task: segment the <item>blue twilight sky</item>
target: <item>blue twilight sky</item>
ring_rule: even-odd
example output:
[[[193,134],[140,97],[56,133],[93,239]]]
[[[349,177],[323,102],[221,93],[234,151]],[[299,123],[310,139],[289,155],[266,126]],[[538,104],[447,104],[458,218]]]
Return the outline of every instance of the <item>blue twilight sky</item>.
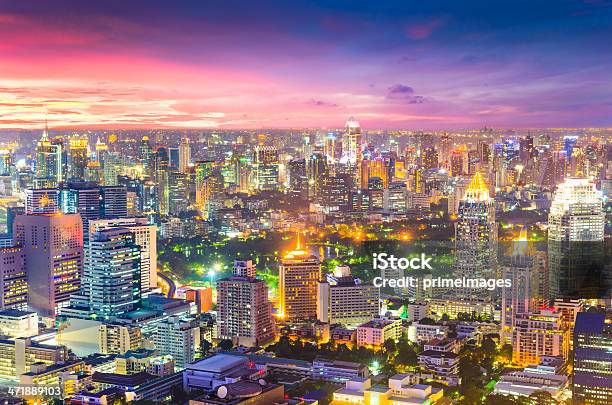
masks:
[[[318,127],[341,126],[348,115],[355,115],[366,128],[410,128],[549,127],[612,126],[612,1],[351,1],[320,2],[308,1],[88,1],[20,2],[0,0],[0,128],[39,127],[47,114],[52,127]]]

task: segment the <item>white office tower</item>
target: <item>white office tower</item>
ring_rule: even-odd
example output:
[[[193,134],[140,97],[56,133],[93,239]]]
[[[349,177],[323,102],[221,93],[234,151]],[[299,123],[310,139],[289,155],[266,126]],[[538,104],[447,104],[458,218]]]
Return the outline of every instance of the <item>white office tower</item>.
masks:
[[[352,276],[348,266],[338,266],[335,270],[333,274],[328,274],[326,281],[322,281],[318,283],[317,295],[317,317],[319,321],[332,324],[341,324],[349,328],[354,328],[375,318],[379,315],[380,308],[379,303],[380,292],[378,288],[368,284],[364,284],[358,279]]]
[[[264,281],[256,278],[256,268],[251,260],[244,261],[234,260],[233,276],[217,281],[217,315],[218,337],[222,339],[233,339],[237,344],[249,347],[254,347],[274,340],[276,333],[275,325],[272,316],[272,308],[268,298],[268,287]]]
[[[345,131],[343,141],[343,162],[345,162],[351,167],[355,169],[354,176],[355,174],[355,184],[357,185],[361,184],[361,171],[362,149],[362,136],[359,122],[354,117],[350,117],[346,122],[345,127]]]
[[[609,302],[612,288],[612,272],[604,243],[605,214],[603,210],[603,195],[595,187],[594,182],[584,178],[567,178],[557,189],[554,195],[548,220],[548,242],[550,294],[550,301],[561,298],[580,299],[604,299]]]
[[[141,286],[142,292],[147,292],[157,287],[157,226],[154,224],[149,224],[147,218],[139,217],[133,218],[125,218],[107,219],[91,220],[89,223],[89,229],[90,235],[96,232],[108,229],[120,227],[126,228],[134,234],[136,245],[140,246],[141,274]]]
[[[182,370],[186,364],[191,363],[195,360],[195,355],[200,346],[200,329],[199,324],[194,318],[182,318],[178,316],[172,316],[165,320],[158,323],[153,338],[155,349],[159,354],[172,356],[175,361],[175,365]]]
[[[497,247],[498,231],[495,219],[495,210],[494,199],[490,197],[488,187],[480,173],[476,172],[472,178],[463,198],[459,201],[458,218],[455,229],[455,277],[478,278],[494,278],[497,267]],[[470,290],[466,290],[461,293],[466,296],[472,296]],[[478,289],[471,292],[477,293]]]
[[[111,319],[136,309],[140,304],[141,299],[140,276],[140,248],[135,242],[134,234],[127,228],[112,228],[93,233],[85,250],[85,256],[84,271],[80,294],[71,297],[71,308],[88,309],[89,313],[100,319]]]
[[[603,198],[602,193],[598,191],[590,180],[582,178],[569,178],[557,187],[553,198],[548,221],[548,237],[550,241],[570,242],[577,241],[582,242],[603,241],[604,235],[605,215],[603,211]]]
[[[188,138],[183,138],[179,145],[179,171],[182,173],[186,173],[188,168],[190,164],[191,156],[191,149],[190,144]]]

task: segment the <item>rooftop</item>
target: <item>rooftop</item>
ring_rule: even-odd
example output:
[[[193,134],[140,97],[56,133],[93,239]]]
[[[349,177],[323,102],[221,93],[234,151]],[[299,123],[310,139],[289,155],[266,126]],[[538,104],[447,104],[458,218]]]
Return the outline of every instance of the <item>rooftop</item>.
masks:
[[[605,324],[606,316],[604,313],[597,313],[581,312],[577,314],[577,316],[574,331],[574,333],[591,333],[595,334],[603,332]]]
[[[17,310],[18,309],[6,309],[1,311],[0,312],[0,317],[8,317],[19,318],[29,316],[37,313],[34,313],[36,312]]]
[[[381,329],[396,322],[395,320],[383,319],[373,319],[359,326],[359,328],[370,328]]]
[[[243,364],[247,365],[247,359],[243,356],[224,354],[215,354],[194,363],[190,364],[186,366],[187,369],[192,370],[216,373],[221,373]]]
[[[127,375],[112,373],[105,373],[95,372],[92,376],[92,381],[98,383],[103,383],[111,385],[126,386],[132,387],[141,385],[157,378],[156,376],[143,372]]]

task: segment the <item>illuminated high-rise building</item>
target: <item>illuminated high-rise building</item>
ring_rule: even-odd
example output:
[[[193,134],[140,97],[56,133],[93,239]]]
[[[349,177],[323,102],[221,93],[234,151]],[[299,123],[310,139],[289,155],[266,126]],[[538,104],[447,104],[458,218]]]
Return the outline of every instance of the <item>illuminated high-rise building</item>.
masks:
[[[325,323],[334,324],[338,323],[350,328],[354,328],[379,316],[379,297],[380,293],[379,289],[370,284],[363,283],[358,279],[352,276],[348,266],[338,266],[333,273],[328,275],[325,281],[319,281],[317,288],[317,316],[318,320]]]
[[[536,311],[516,314],[515,317],[512,337],[513,357],[514,362],[525,366],[535,364],[539,364],[543,356],[559,356],[566,360],[569,358],[569,347],[570,331],[568,326],[564,321],[561,312],[551,308],[544,308]]]
[[[195,161],[195,183],[196,201],[196,205],[200,210],[204,210],[208,201],[210,197],[211,191],[209,185],[207,181],[212,173],[214,165],[214,161],[208,160],[204,161]]]
[[[0,247],[0,310],[9,309],[25,310],[27,307],[28,291],[27,272],[25,260],[26,258],[23,248],[19,246],[14,246],[10,247]]]
[[[272,318],[272,308],[268,298],[268,286],[263,280],[256,278],[256,269],[251,260],[243,261],[235,260],[232,276],[217,281],[217,315],[218,337],[222,339],[235,339],[237,344],[249,347],[262,345],[275,339],[276,332],[274,322]]]
[[[308,200],[308,179],[307,172],[306,163],[305,159],[293,159],[288,164],[289,187],[293,195],[303,200]]]
[[[12,161],[12,155],[11,150],[7,149],[0,149],[0,176],[2,176],[10,174],[13,166]]]
[[[604,237],[605,214],[603,210],[603,197],[590,180],[582,178],[569,178],[557,188],[553,198],[548,221],[548,238],[553,241],[568,242],[579,242],[602,241]]]
[[[350,117],[345,124],[345,130],[343,142],[343,153],[346,157],[348,165],[355,168],[355,184],[361,184],[361,172],[359,169],[361,168],[362,152],[363,145],[362,144],[362,138],[361,129],[358,121],[354,117]]]
[[[80,293],[71,296],[71,307],[84,308],[93,316],[102,319],[111,319],[136,309],[140,306],[141,294],[141,274],[140,247],[136,244],[134,234],[127,228],[116,227],[118,228],[110,228],[92,233],[85,251],[84,267]]]
[[[67,305],[71,294],[76,293],[80,287],[80,282],[83,266],[83,233],[82,220],[80,214],[51,214],[47,215],[20,215],[16,217],[13,226],[13,235],[15,243],[22,246],[26,259],[26,265],[29,288],[29,306],[45,315],[53,315],[59,307]]]
[[[307,168],[308,178],[308,182],[309,198],[312,200],[321,196],[322,180],[329,175],[329,171],[327,161],[325,155],[318,153],[312,153],[308,162]]]
[[[479,158],[482,163],[486,163],[487,164],[490,162],[491,158],[491,149],[489,143],[484,140],[479,140],[477,144],[477,153]],[[530,145],[533,146],[533,143]]]
[[[362,177],[362,188],[368,188],[369,180],[371,178],[379,178],[383,184],[383,188],[388,188],[390,176],[390,171],[388,166],[385,161],[382,157],[377,157],[369,161],[367,177]],[[363,160],[364,163],[367,160]],[[362,174],[365,176],[365,173]]]
[[[326,155],[327,161],[331,164],[335,164],[341,157],[342,150],[341,146],[341,142],[338,142],[337,138],[335,133],[329,132],[325,138],[324,151],[325,157]]]
[[[444,167],[448,168],[449,158],[453,143],[451,137],[447,134],[445,134],[440,137],[439,146],[439,154],[438,158],[441,165],[440,167]]]
[[[510,286],[503,286],[502,291],[501,325],[502,331],[502,338],[506,338],[506,343],[510,343],[516,314],[535,311],[543,302],[540,293],[541,276],[547,271],[545,252],[536,251],[527,239],[527,231],[523,228],[518,239],[513,242],[512,249],[508,256],[504,256],[505,260],[502,264],[501,269],[502,278],[511,280]]]
[[[157,225],[149,223],[147,219],[143,217],[135,218],[100,219],[90,221],[89,226],[90,238],[96,232],[114,228],[125,228],[134,234],[135,242],[139,247],[140,251],[140,269],[141,279],[140,284],[143,292],[153,289],[157,287]]]
[[[176,215],[187,210],[190,204],[189,201],[189,194],[191,177],[189,173],[176,172],[172,171],[173,172],[167,172],[168,178],[168,185],[167,189],[168,201],[168,214]]]
[[[467,155],[468,167],[468,175],[473,176],[480,167],[481,160],[480,159],[480,154],[478,150],[470,150]],[[508,184],[514,184],[513,181],[508,181]]]
[[[197,352],[200,346],[200,327],[198,322],[192,318],[184,318],[177,316],[172,316],[158,323],[153,337],[153,340],[156,351],[163,355],[170,355],[174,358],[176,366],[181,369],[185,367],[188,363],[193,363]]]
[[[148,173],[153,167],[153,151],[151,146],[149,137],[144,135],[138,146],[138,156],[139,162],[142,168],[144,173]]]
[[[603,210],[603,196],[589,179],[569,178],[558,186],[553,198],[548,219],[548,240],[550,299],[565,298],[609,298],[612,290],[612,274],[604,240],[605,214]]]
[[[306,248],[301,246],[299,234],[298,236],[296,248],[288,253],[282,258],[279,269],[279,291],[280,309],[279,314],[282,319],[286,319],[290,321],[301,319],[314,319],[317,315],[317,286],[322,277],[321,265],[319,259],[315,256],[310,254]]]
[[[459,200],[458,217],[455,228],[455,244],[456,250],[455,255],[455,276],[492,278],[497,265],[497,238],[498,232],[495,220],[495,209],[494,200],[489,195],[489,189],[481,174],[477,171],[471,180],[463,198]]]
[[[182,173],[186,173],[191,162],[191,147],[189,142],[189,138],[186,137],[181,140],[179,147],[179,171]]]
[[[612,403],[612,319],[604,313],[587,313],[583,312],[577,314],[576,322],[574,330],[574,347],[572,399],[572,404],[585,405],[608,404]]]
[[[71,181],[80,180],[82,181],[86,179],[86,172],[88,165],[88,141],[87,137],[75,137],[68,140],[68,179]]]
[[[107,186],[101,187],[92,182],[76,182],[74,183],[69,183],[61,190],[60,199],[60,208],[63,213],[73,214],[79,213],[83,221],[83,227],[86,239],[88,236],[88,221],[103,218],[123,218],[127,217],[127,189],[123,186]]]
[[[25,192],[26,197],[25,202],[25,214],[53,214],[60,211],[60,190],[53,188],[49,189],[27,189]]]
[[[342,211],[348,209],[349,203],[349,196],[353,180],[352,176],[348,174],[338,174],[334,176],[327,176],[322,179],[320,203],[324,208],[330,212],[337,211]]]
[[[434,147],[430,146],[423,149],[422,164],[425,169],[433,169],[438,167],[438,153]]]
[[[57,187],[58,184],[63,181],[62,174],[62,147],[61,143],[49,140],[47,127],[46,126],[41,138],[37,143],[36,148],[36,163],[35,182],[44,182],[47,187]]]
[[[123,164],[121,155],[119,153],[106,151],[104,155],[103,166],[103,184],[106,186],[113,186],[118,185],[118,177],[121,173]]]
[[[279,165],[278,150],[276,146],[263,146],[259,145],[254,148],[253,160],[254,174],[254,185],[257,190],[273,190],[279,188]]]
[[[450,157],[450,167],[451,175],[457,177],[457,176],[461,176],[463,173],[463,156],[461,152],[459,151],[452,151]]]

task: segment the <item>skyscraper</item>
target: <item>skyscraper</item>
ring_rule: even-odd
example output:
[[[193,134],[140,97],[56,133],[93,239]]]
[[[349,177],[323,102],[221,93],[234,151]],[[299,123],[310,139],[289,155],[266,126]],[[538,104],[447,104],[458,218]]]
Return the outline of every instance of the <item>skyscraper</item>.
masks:
[[[100,210],[101,218],[123,218],[127,217],[127,189],[123,186],[102,186],[100,189]]]
[[[81,216],[77,214],[50,214],[46,215],[20,215],[16,217],[13,227],[14,242],[22,246],[25,254],[26,266],[29,288],[29,305],[34,309],[45,315],[53,315],[59,307],[67,305],[71,294],[76,293],[80,287],[80,282],[83,266],[83,232]]]
[[[179,147],[179,171],[182,173],[186,173],[190,164],[191,160],[191,150],[189,138],[184,137],[181,141]]]
[[[254,150],[253,162],[254,168],[254,187],[259,190],[274,190],[278,188],[279,184],[279,169],[278,150],[276,146],[265,146],[257,145]]]
[[[12,309],[25,310],[27,306],[28,288],[24,248],[17,246],[13,247],[0,247],[0,309]]]
[[[523,228],[519,237],[512,245],[512,251],[509,257],[505,257],[505,260],[501,268],[502,278],[511,280],[510,286],[504,286],[502,290],[501,326],[502,330],[502,336],[509,344],[517,314],[535,311],[543,302],[541,292],[542,277],[547,270],[546,263],[546,253],[535,250],[528,241],[525,228]]]
[[[102,218],[123,218],[127,217],[127,188],[124,186],[105,186],[101,187],[92,182],[76,182],[69,184],[61,190],[60,201],[61,211],[65,213],[80,213],[83,220],[84,230],[86,239],[89,235],[89,221]]]
[[[148,219],[141,217],[135,218],[127,218],[105,219],[94,220],[90,221],[89,226],[90,237],[94,232],[98,232],[107,229],[120,227],[128,229],[135,236],[135,244],[139,246],[140,250],[141,288],[143,292],[153,289],[157,287],[157,225],[148,223]]]
[[[458,213],[458,218],[455,229],[455,276],[491,278],[497,264],[497,238],[498,232],[495,220],[495,211],[494,200],[489,195],[488,187],[480,173],[476,172],[472,178],[464,196],[459,202]]]
[[[117,227],[93,232],[85,250],[84,270],[81,285],[81,293],[71,298],[71,305],[88,309],[90,313],[97,318],[108,319],[124,314],[139,307],[141,296],[141,278],[140,247],[136,244],[134,234],[127,228]]]
[[[279,282],[280,316],[284,319],[290,320],[307,319],[314,319],[317,315],[317,284],[321,280],[322,274],[320,261],[317,257],[310,254],[306,249],[301,246],[300,238],[298,234],[296,248],[288,253],[282,258],[279,270]]]
[[[612,320],[603,313],[582,313],[577,314],[576,322],[574,330],[574,353],[572,399],[574,404],[607,404],[612,403]]]
[[[167,178],[168,214],[177,215],[187,210],[189,206],[190,175],[189,173],[177,172],[172,171],[167,173],[168,177]]]
[[[548,220],[548,240],[550,295],[551,300],[558,298],[609,298],[612,287],[612,272],[609,261],[606,257],[606,246],[604,240],[605,215],[603,211],[603,196],[588,179],[568,178],[559,186],[554,195]]]
[[[602,241],[604,237],[604,231],[605,215],[603,211],[603,196],[595,187],[594,183],[584,178],[568,178],[558,186],[553,198],[548,221],[548,236],[549,240],[564,242],[578,241],[579,242]]]
[[[53,214],[59,212],[60,208],[60,191],[57,189],[27,189],[25,192],[26,196],[25,201],[25,214]]]
[[[251,260],[243,261],[234,260],[233,276],[217,281],[217,312],[218,336],[222,339],[235,339],[237,344],[248,346],[257,346],[273,340],[275,336],[275,327],[271,311],[271,305],[268,299],[268,291],[267,284],[262,280],[256,278],[256,270]]]
[[[63,180],[62,175],[62,147],[61,143],[50,141],[48,135],[48,129],[46,126],[41,138],[37,143],[36,150],[36,167],[35,178],[40,182],[47,182],[46,187],[56,187]]]
[[[359,122],[354,117],[350,117],[346,122],[342,148],[346,158],[348,165],[355,168],[355,185],[361,185],[361,174],[362,146],[362,136]]]
[[[88,138],[84,136],[82,137],[77,137],[69,139],[68,144],[68,169],[69,167],[68,178],[71,181],[82,181],[86,179],[86,172],[88,161]]]

